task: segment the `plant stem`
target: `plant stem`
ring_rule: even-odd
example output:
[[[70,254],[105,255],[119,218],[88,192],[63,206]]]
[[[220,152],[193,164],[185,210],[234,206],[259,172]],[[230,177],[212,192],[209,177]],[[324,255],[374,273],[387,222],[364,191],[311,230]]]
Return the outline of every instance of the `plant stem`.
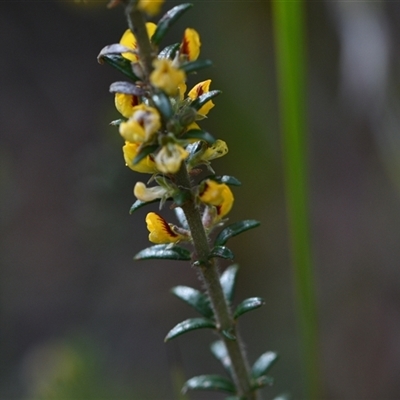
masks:
[[[181,168],[175,176],[176,183],[182,190],[188,192],[188,201],[182,205],[192,236],[193,244],[195,248],[194,261],[206,288],[215,316],[218,332],[226,347],[232,366],[232,377],[237,390],[237,395],[246,400],[255,400],[257,395],[251,388],[248,364],[241,338],[236,330],[236,325],[226,300],[220,283],[218,270],[214,259],[209,259],[210,249],[208,238],[201,220],[200,211],[196,205],[190,180],[185,163],[182,163]],[[152,69],[153,53],[142,14],[136,7],[137,0],[131,0],[126,7],[126,14],[129,26],[137,41],[140,59],[146,75],[148,78]],[[227,331],[231,338],[223,333]]]
[[[302,338],[303,353],[301,357],[304,361],[306,398],[312,400],[321,399],[321,385],[318,344],[317,319],[317,310],[314,289],[314,278],[312,264],[309,222],[307,175],[306,129],[306,67],[304,30],[304,5],[302,1],[289,2],[273,1],[273,13],[277,58],[278,86],[280,98],[280,105],[282,137],[282,146],[284,163],[288,219],[291,238],[291,246],[297,298],[297,311]]]

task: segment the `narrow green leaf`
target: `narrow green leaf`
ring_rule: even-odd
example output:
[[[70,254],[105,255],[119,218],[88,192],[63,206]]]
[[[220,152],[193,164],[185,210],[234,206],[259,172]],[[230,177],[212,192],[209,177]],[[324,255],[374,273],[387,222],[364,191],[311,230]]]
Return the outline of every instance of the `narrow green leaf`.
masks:
[[[157,92],[159,93],[155,94],[151,97],[155,106],[159,111],[161,115],[165,120],[169,120],[172,116],[173,114],[173,110],[170,101],[168,97],[165,93],[161,92]]]
[[[171,292],[176,296],[191,306],[202,315],[207,318],[213,318],[213,311],[210,306],[210,303],[208,297],[199,291],[193,288],[185,286],[177,286],[173,288],[172,287]]]
[[[221,176],[211,175],[205,178],[206,179],[210,179],[222,184],[226,184],[232,186],[240,186],[241,184],[241,182],[236,178],[232,176],[225,175]]]
[[[155,199],[155,200],[147,202],[141,201],[140,200],[136,200],[131,207],[129,211],[129,214],[131,214],[140,208],[146,205],[161,201],[159,200],[161,199]]]
[[[275,363],[278,359],[278,354],[274,352],[269,351],[262,354],[256,361],[253,365],[252,367],[251,374],[252,378],[256,379],[263,375],[265,375]]]
[[[148,145],[150,146],[143,147],[133,160],[132,163],[134,165],[138,163],[147,156],[153,152],[158,149],[159,145]]]
[[[193,6],[193,5],[189,3],[185,3],[174,7],[167,12],[159,21],[156,29],[150,41],[157,46],[161,41],[169,29],[187,10]]]
[[[173,59],[180,46],[180,43],[176,43],[166,46],[163,50],[162,49],[158,55],[158,58],[163,59]]]
[[[222,330],[221,334],[222,333],[223,337],[224,336],[228,339],[232,341],[236,341],[237,338],[233,332],[233,328],[228,328],[230,329]]]
[[[210,60],[196,60],[194,61],[188,62],[180,66],[180,69],[184,70],[186,74],[188,74],[196,72],[202,69],[208,68],[208,67],[212,66],[212,61]]]
[[[271,377],[267,375],[262,375],[252,382],[252,389],[259,389],[267,385],[271,387],[274,383],[274,379]]]
[[[226,268],[226,269],[223,273],[220,278],[220,281],[225,297],[229,303],[231,303],[233,299],[234,290],[236,282],[237,274],[239,268],[239,264],[234,264],[230,266]]]
[[[231,393],[235,393],[236,391],[234,384],[228,379],[224,377],[217,375],[201,375],[192,378],[187,381],[182,388],[182,392],[185,393],[189,390],[214,390],[223,391]]]
[[[126,119],[121,119],[123,118],[115,120],[114,120],[109,123],[109,125],[115,126],[119,126],[121,123],[126,121]]]
[[[141,80],[132,72],[131,62],[120,55],[115,54],[113,55],[102,56],[101,60],[105,62],[115,68],[134,81],[136,81]]]
[[[234,319],[236,319],[243,314],[256,309],[264,305],[265,304],[265,300],[259,297],[254,297],[246,299],[239,304],[236,309],[234,315]]]
[[[246,220],[240,221],[235,223],[228,226],[219,233],[214,243],[215,246],[220,246],[225,245],[230,238],[248,230],[259,226],[260,222],[253,220]]]
[[[219,340],[211,344],[210,348],[212,353],[215,357],[216,359],[220,361],[224,368],[232,378],[232,365],[231,360],[228,353],[225,345],[223,341]]]
[[[234,259],[234,255],[233,253],[228,247],[224,246],[215,246],[211,251],[209,257],[210,258],[217,257],[225,259],[232,260]]]
[[[213,98],[217,96],[221,93],[223,93],[219,90],[213,90],[203,94],[192,102],[191,105],[191,107],[197,110],[198,110],[205,104]]]
[[[188,261],[191,259],[191,252],[184,248],[177,246],[172,246],[172,247],[168,244],[158,244],[160,245],[155,245],[148,248],[142,250],[134,256],[134,260],[162,259]]]
[[[122,93],[130,95],[138,96],[142,96],[145,92],[142,87],[133,84],[133,83],[121,81],[119,81],[111,84],[109,90],[112,93]]]
[[[196,139],[202,140],[210,144],[213,144],[216,140],[211,134],[207,132],[200,129],[193,129],[188,131],[180,137],[183,139],[195,138]]]
[[[211,320],[207,318],[192,318],[181,322],[171,329],[167,335],[164,340],[165,342],[183,334],[190,331],[200,329],[209,328],[216,329],[215,323]]]

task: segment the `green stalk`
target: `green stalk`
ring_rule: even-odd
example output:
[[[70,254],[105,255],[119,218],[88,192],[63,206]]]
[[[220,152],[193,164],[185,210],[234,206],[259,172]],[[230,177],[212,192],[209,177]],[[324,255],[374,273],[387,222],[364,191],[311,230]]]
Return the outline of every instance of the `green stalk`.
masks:
[[[309,226],[308,192],[307,181],[306,116],[306,63],[304,29],[304,5],[301,0],[292,2],[280,1],[273,1],[273,15],[277,61],[278,89],[280,100],[280,112],[282,136],[282,145],[286,191],[288,220],[291,239],[291,249],[294,271],[297,301],[297,309],[302,338],[302,359],[304,363],[306,399],[315,400],[320,399],[320,383],[317,318],[316,302],[314,290],[314,278],[312,266]]]

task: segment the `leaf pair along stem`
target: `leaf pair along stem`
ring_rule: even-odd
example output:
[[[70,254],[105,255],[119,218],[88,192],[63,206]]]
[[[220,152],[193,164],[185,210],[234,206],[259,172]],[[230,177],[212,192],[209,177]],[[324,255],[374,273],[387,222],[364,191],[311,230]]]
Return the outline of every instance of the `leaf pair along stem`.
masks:
[[[238,395],[241,399],[254,400],[258,397],[256,393],[251,387],[250,371],[241,338],[236,330],[236,325],[223,292],[215,259],[209,257],[211,251],[207,235],[201,220],[200,210],[196,205],[192,189],[192,185],[185,165],[182,163],[181,168],[175,176],[176,183],[183,191],[187,191],[188,199],[182,206],[191,232],[195,249],[194,262],[204,283],[215,316],[217,328],[222,341],[224,342],[232,364],[232,376]],[[126,7],[126,13],[129,27],[136,38],[138,46],[139,56],[142,61],[146,77],[149,77],[152,69],[153,53],[142,14],[136,7],[137,1],[133,0]]]

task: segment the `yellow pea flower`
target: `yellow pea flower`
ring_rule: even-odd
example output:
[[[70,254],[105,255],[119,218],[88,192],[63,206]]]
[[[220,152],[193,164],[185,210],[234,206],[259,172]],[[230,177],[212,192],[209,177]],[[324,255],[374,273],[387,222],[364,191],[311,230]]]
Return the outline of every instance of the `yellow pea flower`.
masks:
[[[140,104],[140,100],[138,96],[130,95],[122,93],[116,93],[115,96],[115,105],[117,109],[124,117],[128,118],[132,116],[135,107]]]
[[[161,7],[164,2],[164,0],[139,0],[139,1],[137,6],[140,11],[144,12],[150,16],[153,16],[159,13]]]
[[[167,189],[164,188],[160,186],[158,186],[147,188],[145,184],[142,182],[137,182],[135,185],[134,190],[134,194],[137,199],[144,202],[154,201],[152,200],[160,199],[167,193]]]
[[[123,147],[123,153],[125,161],[127,166],[134,171],[144,173],[148,173],[153,174],[158,172],[156,165],[151,156],[147,156],[138,163],[133,165],[133,159],[137,156],[140,144],[136,143],[131,143],[127,141]]]
[[[224,156],[228,152],[228,148],[226,142],[222,140],[218,139],[217,139],[211,146],[207,148],[201,158],[203,162],[204,161],[210,161],[217,158]]]
[[[119,43],[133,50],[137,50],[137,41],[135,37],[132,33],[130,29],[127,29],[121,38]],[[149,22],[147,24],[146,22],[146,27],[149,38],[151,38],[153,35],[157,27],[157,25],[153,23]],[[137,62],[138,60],[138,55],[133,53],[127,53],[122,53],[122,56],[127,59],[133,62]]]
[[[190,236],[177,232],[178,228],[173,225],[168,223],[159,215],[153,212],[147,213],[146,220],[147,228],[149,231],[149,241],[156,244],[161,244],[176,243],[180,241],[188,240]]]
[[[203,94],[209,92],[209,88],[211,83],[211,79],[201,82],[196,85],[189,91],[188,96],[190,98],[193,100],[197,99],[199,97]],[[198,111],[199,114],[206,116],[212,107],[213,108],[216,105],[211,101],[213,100],[210,100],[202,106]]]
[[[155,162],[158,170],[163,173],[168,173],[173,174],[177,173],[181,165],[182,161],[188,157],[189,153],[179,145],[174,143],[169,143],[163,147],[158,153],[155,158]]]
[[[221,184],[209,179],[204,182],[202,190],[199,195],[200,201],[209,206],[215,206],[217,211],[217,221],[221,220],[224,216],[228,214],[232,207],[233,206],[234,198],[233,194],[229,187],[225,184]]]
[[[158,88],[162,90],[167,94],[172,96],[176,95],[179,91],[179,87],[185,82],[186,76],[184,71],[176,68],[172,65],[172,61],[168,59],[156,59],[153,64],[154,68],[150,76],[150,80],[153,85]]]
[[[187,28],[184,33],[184,36],[180,48],[180,54],[185,56],[188,61],[193,61],[197,59],[200,53],[200,49],[201,45],[200,37],[197,31],[191,28]]]

